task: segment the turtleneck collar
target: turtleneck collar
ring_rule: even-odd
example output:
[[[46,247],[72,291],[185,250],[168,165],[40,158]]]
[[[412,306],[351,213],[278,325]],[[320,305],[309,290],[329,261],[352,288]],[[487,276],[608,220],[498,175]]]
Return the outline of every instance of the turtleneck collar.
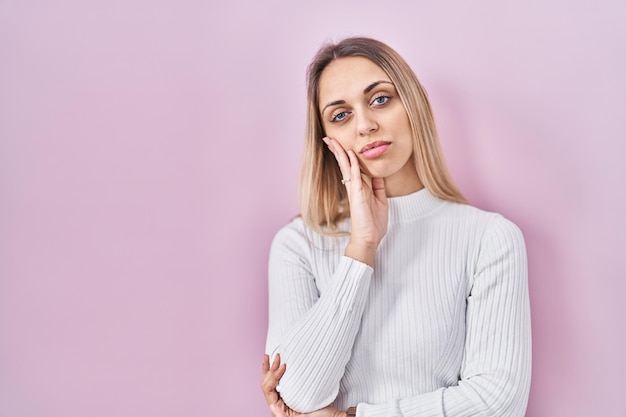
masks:
[[[427,216],[446,202],[434,196],[425,188],[420,189],[422,190],[403,196],[388,198],[389,212],[389,224],[409,222]]]

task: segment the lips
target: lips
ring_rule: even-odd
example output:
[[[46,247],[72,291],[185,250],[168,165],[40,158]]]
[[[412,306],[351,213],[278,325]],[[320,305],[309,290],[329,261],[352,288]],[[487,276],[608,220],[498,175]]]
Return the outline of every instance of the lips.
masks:
[[[364,146],[359,152],[364,158],[368,159],[372,159],[377,157],[385,153],[390,146],[391,142],[375,141]]]

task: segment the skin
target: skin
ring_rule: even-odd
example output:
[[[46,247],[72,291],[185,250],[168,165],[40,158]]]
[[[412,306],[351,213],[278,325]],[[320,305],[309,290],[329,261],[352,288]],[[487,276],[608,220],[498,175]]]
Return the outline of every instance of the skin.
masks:
[[[335,60],[325,68],[321,76],[319,86],[319,107],[322,112],[322,123],[328,138],[338,143],[344,152],[354,151],[360,167],[368,178],[384,178],[386,195],[390,197],[406,195],[421,189],[423,186],[411,161],[413,150],[412,134],[408,117],[405,109],[391,80],[381,68],[371,61],[363,57],[348,57]],[[383,155],[375,159],[366,160],[359,152],[364,145],[378,140],[391,142],[390,149]],[[379,81],[383,81],[365,93],[364,89]],[[328,106],[328,103],[344,102]],[[339,165],[343,168],[342,161],[338,159]]]
[[[350,206],[352,232],[344,254],[373,267],[376,250],[387,230],[388,210],[387,197],[407,195],[423,188],[412,161],[413,145],[411,128],[406,111],[391,80],[383,70],[371,61],[362,57],[348,57],[335,60],[327,66],[320,77],[319,90],[319,103],[323,126],[327,136],[324,140],[337,159],[343,177],[352,179],[346,184]],[[374,159],[366,159],[361,152],[363,147],[377,141],[390,142],[389,149],[382,155]]]
[[[347,57],[335,60],[327,66],[320,77],[319,88],[319,107],[322,118],[322,124],[327,135],[323,140],[335,156],[344,179],[351,178],[346,184],[350,208],[351,234],[344,255],[373,266],[377,249],[387,230],[388,214],[388,197],[407,195],[423,188],[412,161],[413,145],[410,123],[405,109],[392,82],[383,70],[371,61],[363,57]],[[286,364],[281,364],[278,354],[270,367],[269,357],[265,355],[263,365],[263,381],[261,386],[273,417],[345,417],[346,413],[329,406],[309,414],[301,414],[293,411],[283,402],[276,390],[279,381],[286,369]],[[387,152],[370,160],[361,152],[364,146],[379,141],[390,143]]]

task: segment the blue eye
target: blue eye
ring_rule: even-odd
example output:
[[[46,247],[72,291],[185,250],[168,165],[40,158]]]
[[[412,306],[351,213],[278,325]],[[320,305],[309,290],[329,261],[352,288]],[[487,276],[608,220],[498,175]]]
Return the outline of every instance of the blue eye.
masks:
[[[344,111],[333,116],[331,119],[332,122],[336,121],[340,121],[344,120],[347,116],[348,113]]]
[[[390,96],[383,95],[377,97],[373,100],[373,104],[377,104],[380,105],[384,104],[389,101],[390,97]]]

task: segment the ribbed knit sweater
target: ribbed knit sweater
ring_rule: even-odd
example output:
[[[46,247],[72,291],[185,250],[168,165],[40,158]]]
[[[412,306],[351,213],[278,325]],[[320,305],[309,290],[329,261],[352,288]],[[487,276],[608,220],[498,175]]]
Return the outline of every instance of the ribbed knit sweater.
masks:
[[[295,219],[277,233],[271,248],[269,267],[269,325],[266,352],[272,356],[279,352],[287,369],[277,388],[286,404],[297,411],[310,412],[331,404],[340,409],[357,406],[357,417],[403,417],[524,416],[527,404],[531,366],[531,341],[526,252],[521,232],[514,224],[500,215],[466,205],[443,201],[424,189],[406,196],[390,198],[388,231],[378,247],[373,268],[343,255],[349,236],[333,237],[320,235],[306,228],[301,219]],[[349,219],[342,226],[349,229]]]

